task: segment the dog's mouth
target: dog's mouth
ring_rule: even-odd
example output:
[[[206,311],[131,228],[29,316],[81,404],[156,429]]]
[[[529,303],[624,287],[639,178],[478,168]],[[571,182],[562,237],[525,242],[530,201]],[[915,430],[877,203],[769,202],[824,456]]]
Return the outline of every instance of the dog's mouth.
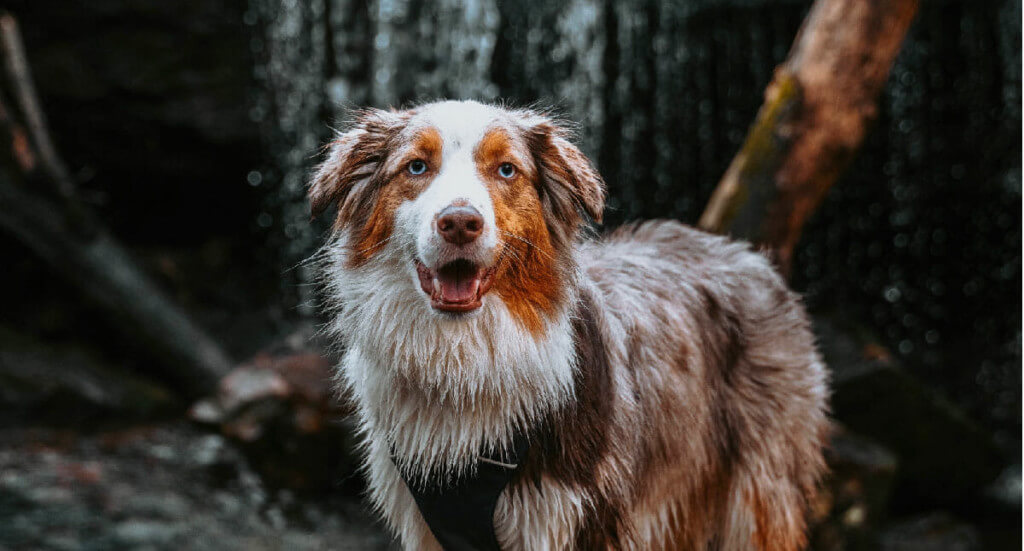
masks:
[[[432,307],[440,311],[459,313],[468,312],[478,309],[482,304],[481,299],[491,288],[495,267],[486,268],[467,259],[457,259],[434,269],[429,268],[419,261],[415,261],[417,273],[421,289],[430,297]]]

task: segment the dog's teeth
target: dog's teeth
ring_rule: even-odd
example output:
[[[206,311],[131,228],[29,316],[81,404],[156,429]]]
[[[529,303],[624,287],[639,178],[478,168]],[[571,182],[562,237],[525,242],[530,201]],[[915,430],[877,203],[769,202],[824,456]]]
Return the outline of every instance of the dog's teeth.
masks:
[[[438,279],[436,277],[432,279],[433,293],[436,295],[440,295],[441,291],[441,285]]]

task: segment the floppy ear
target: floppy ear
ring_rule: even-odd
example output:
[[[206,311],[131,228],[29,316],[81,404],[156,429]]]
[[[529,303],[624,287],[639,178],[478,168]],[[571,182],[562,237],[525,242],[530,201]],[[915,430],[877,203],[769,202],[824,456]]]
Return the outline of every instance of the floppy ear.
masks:
[[[538,116],[540,120],[530,128],[530,144],[538,171],[543,203],[556,218],[571,224],[573,231],[583,220],[581,213],[598,223],[602,222],[606,191],[604,181],[587,157],[569,141],[567,131],[547,118]]]
[[[370,109],[358,113],[355,125],[328,145],[326,159],[318,166],[310,184],[308,193],[312,218],[316,218],[332,205],[338,205],[338,223],[343,223],[350,219],[362,209],[390,145],[406,117],[399,112]]]

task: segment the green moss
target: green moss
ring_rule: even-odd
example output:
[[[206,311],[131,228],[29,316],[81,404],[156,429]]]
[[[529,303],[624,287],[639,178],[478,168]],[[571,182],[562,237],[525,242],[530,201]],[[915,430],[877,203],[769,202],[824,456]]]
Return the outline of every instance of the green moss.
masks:
[[[791,118],[792,114],[800,104],[802,97],[800,85],[796,78],[783,68],[776,72],[772,85],[774,91],[761,108],[738,154],[740,164],[736,192],[729,202],[722,223],[723,227],[731,228],[734,236],[753,237],[761,221],[759,216],[750,216],[748,220],[740,220],[738,224],[732,224],[742,210],[758,212],[767,204],[774,193],[774,174],[788,146],[787,142],[781,135],[780,130]]]
[[[794,109],[801,101],[801,90],[796,78],[787,71],[781,69],[777,73],[772,85],[775,89],[774,97],[768,99],[760,110],[754,123],[740,152],[744,159],[744,165],[741,172],[741,179],[758,176],[775,169],[786,144],[778,132],[781,126],[786,123]]]

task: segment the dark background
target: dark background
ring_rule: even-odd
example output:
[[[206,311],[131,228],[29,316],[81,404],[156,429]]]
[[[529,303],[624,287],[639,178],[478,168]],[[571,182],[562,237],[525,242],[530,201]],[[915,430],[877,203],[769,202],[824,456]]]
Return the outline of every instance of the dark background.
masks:
[[[505,2],[314,0],[136,1],[8,0],[6,8],[20,19],[32,69],[57,144],[86,198],[165,286],[241,360],[310,319],[316,302],[308,266],[302,263],[320,243],[325,227],[309,223],[303,183],[320,147],[352,106],[386,106],[444,97],[552,106],[578,124],[579,140],[610,184],[608,227],[637,218],[670,217],[694,223],[756,114],[774,67],[783,60],[810,2],[773,0]],[[1021,9],[1018,1],[924,1],[880,101],[880,115],[860,154],[808,224],[795,258],[792,282],[812,311],[855,331],[871,333],[912,376],[946,397],[992,440],[1019,483],[1021,404]],[[106,363],[143,374],[149,358],[116,336],[89,305],[10,236],[0,234],[0,334],[53,346],[83,347]]]

